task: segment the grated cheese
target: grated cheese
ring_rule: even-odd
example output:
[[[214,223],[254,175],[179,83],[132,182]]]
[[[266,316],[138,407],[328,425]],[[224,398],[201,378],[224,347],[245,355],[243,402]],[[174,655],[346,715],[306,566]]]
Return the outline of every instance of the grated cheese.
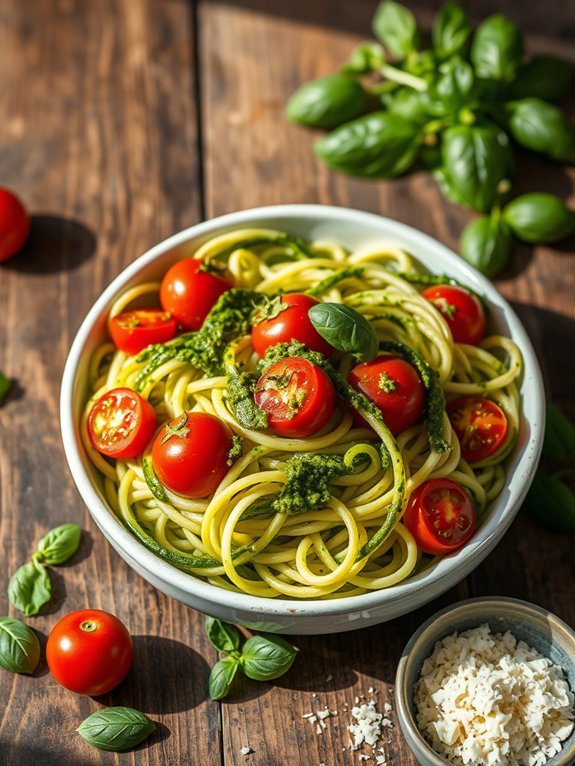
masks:
[[[370,700],[369,702],[354,706],[351,711],[352,717],[356,721],[348,726],[348,729],[354,738],[351,748],[355,750],[361,746],[364,742],[369,745],[375,745],[381,733],[381,726],[383,715],[377,711],[375,700]]]
[[[432,655],[424,661],[420,677],[415,686],[415,700],[418,726],[433,748],[456,766],[541,766],[561,749],[561,742],[571,735],[574,725],[574,696],[564,678],[562,670],[508,631],[504,634],[492,634],[488,624],[451,635],[436,644]]]

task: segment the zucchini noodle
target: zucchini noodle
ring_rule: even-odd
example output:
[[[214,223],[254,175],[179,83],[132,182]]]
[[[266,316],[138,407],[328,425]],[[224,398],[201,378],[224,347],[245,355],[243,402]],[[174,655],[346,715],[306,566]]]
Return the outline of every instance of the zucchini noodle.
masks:
[[[80,427],[86,451],[102,476],[103,493],[110,507],[143,544],[180,569],[220,587],[257,596],[302,599],[338,598],[393,586],[433,563],[433,558],[421,552],[401,519],[412,491],[431,478],[450,477],[465,487],[473,498],[481,525],[487,505],[502,491],[506,479],[502,463],[513,447],[520,427],[519,379],[523,368],[519,350],[508,337],[489,335],[477,346],[454,343],[449,327],[441,313],[419,293],[416,275],[422,272],[407,253],[385,242],[351,252],[331,242],[304,243],[281,232],[265,229],[240,229],[213,238],[198,248],[193,257],[227,269],[237,288],[271,296],[284,292],[306,292],[324,301],[346,304],[369,320],[383,349],[407,347],[437,374],[440,408],[434,417],[439,429],[439,448],[423,421],[395,436],[369,409],[359,411],[372,429],[354,426],[348,406],[338,406],[327,427],[307,438],[287,438],[240,423],[230,402],[229,370],[240,363],[247,372],[255,370],[258,359],[246,334],[226,345],[222,374],[208,375],[177,353],[170,353],[179,339],[166,343],[152,369],[148,353],[130,357],[107,342],[97,349],[90,364],[90,394]],[[87,430],[87,418],[93,403],[109,390],[118,387],[134,388],[154,406],[159,425],[188,411],[209,413],[223,420],[242,441],[242,452],[211,497],[187,499],[160,485],[151,470],[151,443],[141,459],[107,460],[92,447]],[[470,465],[462,459],[459,442],[444,411],[442,391],[447,400],[463,395],[489,396],[506,413],[508,427],[504,442],[494,455]],[[274,510],[273,502],[288,480],[290,460],[295,454],[339,456],[349,471],[331,480],[329,502],[294,514]],[[116,300],[109,315],[115,316],[134,303],[158,303],[159,282],[151,282],[130,288]],[[350,357],[337,352],[330,363],[345,381],[351,365]]]

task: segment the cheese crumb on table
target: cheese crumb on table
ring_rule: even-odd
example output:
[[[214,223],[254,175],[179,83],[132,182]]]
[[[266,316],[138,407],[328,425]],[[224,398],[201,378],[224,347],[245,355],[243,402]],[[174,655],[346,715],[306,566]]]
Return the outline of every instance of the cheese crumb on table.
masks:
[[[432,655],[424,661],[420,677],[415,686],[415,702],[418,726],[434,750],[457,766],[541,766],[561,749],[561,742],[569,737],[574,728],[574,695],[570,690],[561,669],[508,631],[504,634],[492,634],[489,625],[485,624],[477,628],[452,634],[436,644]]]
[[[353,707],[351,713],[354,720],[348,727],[348,729],[355,739],[351,745],[352,749],[358,749],[364,742],[372,746],[376,744],[381,733],[383,714],[379,713],[376,708],[375,700],[371,700],[367,703],[362,703]]]

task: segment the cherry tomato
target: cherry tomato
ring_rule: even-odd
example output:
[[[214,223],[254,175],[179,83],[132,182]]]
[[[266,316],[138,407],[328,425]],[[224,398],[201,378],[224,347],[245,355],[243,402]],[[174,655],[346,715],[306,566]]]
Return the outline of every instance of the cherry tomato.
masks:
[[[464,545],[472,536],[476,528],[476,513],[474,504],[466,490],[455,481],[445,478],[437,478],[426,481],[413,492],[410,498],[402,521],[414,537],[418,546],[422,551],[434,555],[451,553]]]
[[[209,414],[196,412],[186,412],[163,427],[155,439],[152,451],[152,462],[159,480],[175,493],[192,498],[205,497],[215,491],[228,470],[228,454],[232,446],[232,435],[227,425],[218,418]]]
[[[423,414],[426,399],[425,388],[418,374],[411,364],[400,357],[390,355],[377,357],[371,361],[356,365],[349,373],[348,380],[351,385],[376,404],[381,411],[385,421],[392,433],[396,435],[418,422]],[[357,424],[364,426],[368,425],[360,415],[355,412],[354,419]]]
[[[484,336],[486,324],[485,313],[481,304],[477,297],[464,288],[450,285],[438,285],[427,288],[421,294],[440,311],[450,328],[454,341],[471,345],[477,345]]]
[[[128,388],[116,388],[107,392],[94,404],[90,412],[87,423],[89,438],[95,449],[106,456],[121,459],[137,457],[142,454],[155,433],[157,424],[155,409],[136,392]]]
[[[20,200],[8,189],[0,187],[0,262],[8,260],[20,250],[29,235],[30,227],[30,219]]]
[[[233,286],[229,280],[219,274],[212,271],[200,260],[189,258],[175,263],[167,272],[162,281],[160,291],[160,299],[162,306],[167,312],[171,313],[184,329],[194,331],[200,328],[209,312],[221,295]]]
[[[300,357],[288,357],[271,366],[267,372],[258,380],[254,396],[256,405],[267,414],[269,427],[280,435],[298,438],[307,437],[323,428],[329,421],[334,411],[336,400],[335,389],[328,375],[319,367]]]
[[[333,347],[315,330],[307,313],[311,307],[320,302],[308,295],[297,293],[288,293],[273,300],[267,310],[256,314],[252,331],[252,343],[255,350],[260,357],[264,356],[267,349],[271,346],[284,342],[299,341],[312,350],[317,351],[329,358],[333,352]]]
[[[499,449],[505,438],[507,431],[507,418],[502,409],[495,403],[481,396],[461,396],[448,402],[446,408],[447,413],[453,428],[461,444],[461,453],[464,460],[471,463],[479,461],[491,456]]]
[[[105,694],[115,688],[126,676],[131,666],[133,653],[131,637],[127,629],[117,617],[104,611],[95,609],[87,609],[72,612],[61,619],[53,628],[48,638],[46,649],[46,659],[51,673],[59,684],[73,692],[93,696]]]
[[[109,321],[109,331],[116,347],[127,354],[135,355],[151,344],[164,343],[170,340],[176,335],[177,323],[170,313],[157,309],[142,309],[122,313],[113,317]]]

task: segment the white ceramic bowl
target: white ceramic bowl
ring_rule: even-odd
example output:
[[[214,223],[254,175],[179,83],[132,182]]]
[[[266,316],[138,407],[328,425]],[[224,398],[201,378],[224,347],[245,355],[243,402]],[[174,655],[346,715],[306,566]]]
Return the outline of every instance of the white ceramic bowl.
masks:
[[[94,520],[110,543],[128,564],[161,591],[201,611],[231,622],[270,631],[300,634],[340,632],[383,622],[415,609],[443,593],[471,572],[497,544],[511,523],[530,485],[541,451],[545,415],[543,389],[539,367],[528,336],[514,312],[488,281],[445,246],[413,228],[383,217],[345,208],[314,205],[285,205],[241,211],[198,224],[161,242],[131,264],[106,289],[89,312],[74,340],[65,368],[61,392],[61,427],[66,454],[73,477]],[[202,242],[225,231],[246,226],[261,226],[280,229],[309,240],[330,239],[352,249],[370,242],[391,240],[407,251],[432,272],[449,274],[486,296],[492,309],[492,322],[517,343],[523,353],[525,372],[522,384],[523,418],[518,443],[506,466],[507,480],[504,490],[489,509],[488,516],[472,540],[460,551],[441,560],[430,569],[388,589],[336,600],[312,600],[264,599],[220,589],[175,568],[150,552],[126,530],[107,505],[101,490],[101,479],[84,452],[79,433],[80,414],[87,397],[87,370],[91,353],[106,336],[106,321],[109,309],[118,295],[134,284],[161,278],[169,266],[183,257],[190,256]]]

